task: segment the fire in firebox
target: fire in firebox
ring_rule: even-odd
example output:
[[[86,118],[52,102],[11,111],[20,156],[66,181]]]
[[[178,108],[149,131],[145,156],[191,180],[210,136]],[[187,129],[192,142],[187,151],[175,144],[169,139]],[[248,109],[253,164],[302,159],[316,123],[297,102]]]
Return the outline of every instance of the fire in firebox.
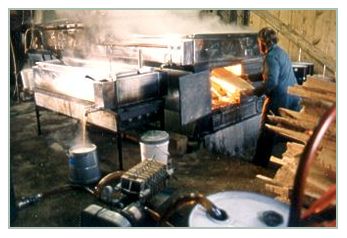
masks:
[[[212,109],[216,109],[222,107],[235,104],[240,104],[241,92],[244,90],[253,89],[254,87],[244,79],[242,77],[242,68],[241,64],[238,64],[230,66],[213,69],[210,76],[211,82],[212,105]]]

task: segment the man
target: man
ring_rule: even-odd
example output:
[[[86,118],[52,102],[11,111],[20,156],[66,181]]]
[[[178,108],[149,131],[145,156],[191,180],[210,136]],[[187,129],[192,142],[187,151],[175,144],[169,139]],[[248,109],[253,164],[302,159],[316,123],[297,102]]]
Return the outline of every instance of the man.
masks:
[[[278,110],[280,107],[298,111],[300,110],[300,98],[287,93],[288,87],[297,84],[297,81],[292,68],[292,64],[286,52],[277,45],[278,39],[276,32],[272,29],[267,27],[260,30],[258,34],[258,44],[260,52],[264,57],[262,77],[264,78],[261,86],[256,88],[254,92],[257,95],[265,94],[267,97],[263,112],[265,117],[269,112],[279,116]],[[267,129],[263,125],[258,141],[255,155],[253,159],[254,164],[266,167],[271,156],[272,150],[275,144],[275,134]]]

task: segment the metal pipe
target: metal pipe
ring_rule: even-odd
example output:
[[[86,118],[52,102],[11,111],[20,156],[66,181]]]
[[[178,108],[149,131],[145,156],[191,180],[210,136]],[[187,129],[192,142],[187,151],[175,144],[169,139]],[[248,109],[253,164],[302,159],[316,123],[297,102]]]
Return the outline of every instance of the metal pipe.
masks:
[[[106,185],[113,181],[118,180],[119,180],[121,176],[122,176],[124,172],[122,171],[116,171],[108,174],[101,179],[95,187],[94,190],[95,194],[99,199],[101,192]]]
[[[301,219],[305,220],[306,219],[310,219],[311,215],[319,213],[326,209],[326,208],[330,206],[331,202],[336,199],[336,184],[333,184],[333,185],[329,187],[325,193],[317,200],[314,201],[306,211],[302,214]]]
[[[318,125],[315,129],[313,134],[306,145],[300,160],[296,174],[294,182],[293,192],[291,198],[290,212],[289,216],[288,227],[296,227],[301,225],[301,209],[303,205],[304,189],[305,189],[306,181],[308,175],[309,169],[314,159],[316,158],[320,143],[323,139],[323,138],[329,127],[333,122],[336,118],[336,105],[335,105],[325,113],[320,121]]]
[[[88,114],[103,110],[105,108],[99,107],[95,107],[95,105],[93,105],[93,106],[86,109],[84,113],[84,116],[87,117],[88,115]]]
[[[142,51],[139,47],[138,52],[138,69],[140,70],[143,66]]]
[[[37,32],[39,33],[41,46],[43,49],[47,49],[44,36],[42,30],[41,30],[37,28],[36,29],[33,25],[25,31],[24,36],[24,52],[26,53],[31,49],[33,48],[33,43],[35,35],[34,33]],[[29,31],[31,36],[29,44],[28,43],[28,39],[27,39]]]
[[[13,94],[17,96],[17,101],[18,103],[20,99],[19,92],[18,75],[17,63],[16,59],[15,50],[12,42],[12,38],[10,38],[10,47],[12,54],[11,54],[13,62],[14,69],[14,73],[13,71],[15,78],[15,87],[14,92]]]
[[[192,205],[199,204],[205,209],[207,214],[214,219],[222,221],[227,219],[229,217],[228,216],[225,211],[219,208],[203,195],[199,193],[192,193],[188,195],[184,195],[180,197],[167,209],[161,217],[160,222],[162,223],[167,222],[167,219],[176,211],[187,205]]]

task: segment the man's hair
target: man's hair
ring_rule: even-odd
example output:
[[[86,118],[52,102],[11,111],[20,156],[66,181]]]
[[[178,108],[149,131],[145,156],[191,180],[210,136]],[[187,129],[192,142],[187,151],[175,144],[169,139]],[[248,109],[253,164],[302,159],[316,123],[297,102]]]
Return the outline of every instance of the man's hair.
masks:
[[[265,43],[268,48],[272,46],[272,45],[277,43],[278,41],[277,33],[271,28],[267,27],[265,27],[260,30],[258,34],[258,38],[265,42]]]

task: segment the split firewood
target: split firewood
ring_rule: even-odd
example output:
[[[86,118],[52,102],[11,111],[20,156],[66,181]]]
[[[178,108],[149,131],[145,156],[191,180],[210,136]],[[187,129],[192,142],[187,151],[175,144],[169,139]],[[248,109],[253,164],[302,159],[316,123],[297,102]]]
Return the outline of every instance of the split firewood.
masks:
[[[336,84],[324,81],[311,77],[301,86],[288,87],[288,93],[302,97],[301,98],[302,109],[298,112],[283,108],[279,108],[279,116],[268,115],[267,118],[270,123],[265,125],[268,129],[292,141],[286,143],[286,150],[279,159],[273,155],[269,161],[278,168],[273,178],[270,178],[257,175],[257,177],[266,183],[266,189],[271,192],[277,194],[276,199],[289,202],[293,188],[298,166],[303,155],[306,144],[312,135],[322,116],[325,112],[335,104],[336,100]],[[314,161],[309,168],[309,173],[305,182],[304,199],[304,203],[307,204],[319,198],[331,185],[336,184],[336,121],[329,128],[321,142]]]
[[[299,96],[303,98],[308,98],[317,101],[321,101],[336,102],[336,95],[320,93],[309,89],[303,86],[294,86],[288,88],[288,93]]]
[[[292,157],[293,159],[296,158],[300,157],[304,149],[304,145],[303,144],[299,144],[294,142],[287,142],[286,146],[287,148],[283,155],[283,156]]]
[[[295,131],[285,128],[266,124],[265,126],[272,131],[276,133],[289,139],[297,142],[305,145],[311,135],[304,133]]]
[[[311,131],[316,127],[316,123],[310,121],[306,121],[294,119],[286,118],[277,116],[269,115],[267,117],[270,122],[276,124],[274,123],[279,123],[284,126],[300,131]]]
[[[316,117],[312,115],[308,114],[307,114],[302,111],[299,112],[284,108],[279,108],[279,112],[280,116],[287,118],[291,118],[299,120],[308,121],[316,123],[318,122],[319,118]]]
[[[336,83],[331,82],[319,79],[314,75],[309,77],[308,77],[306,81],[303,84],[305,87],[312,88],[320,89],[324,91],[328,91],[329,92],[337,94],[336,93]]]
[[[270,122],[274,124],[278,124],[288,129],[290,129],[301,132],[309,134],[313,132],[318,123],[318,119],[316,122],[310,121],[306,121],[288,118],[270,115],[267,116],[267,117],[269,121]],[[331,125],[328,129],[326,136],[333,138],[336,138],[336,130],[335,125]]]

